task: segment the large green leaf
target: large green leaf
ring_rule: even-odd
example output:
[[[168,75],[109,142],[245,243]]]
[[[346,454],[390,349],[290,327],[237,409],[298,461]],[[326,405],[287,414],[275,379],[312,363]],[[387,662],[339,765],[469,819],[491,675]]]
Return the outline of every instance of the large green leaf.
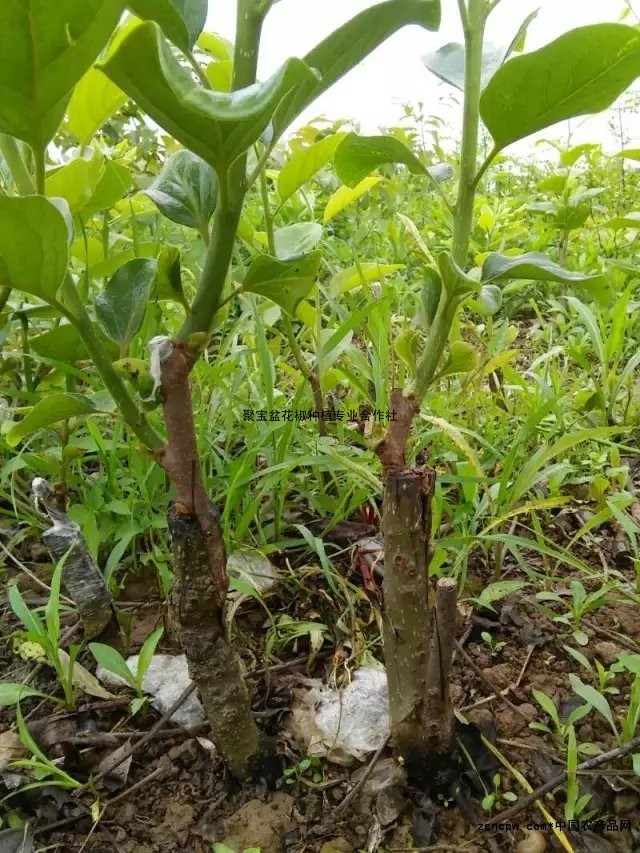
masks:
[[[604,110],[640,75],[640,32],[635,28],[621,24],[605,23],[574,29],[539,50],[508,61],[493,76],[481,96],[481,116],[498,150],[516,141],[563,120]]]
[[[410,149],[397,138],[389,136],[360,136],[354,133],[350,133],[339,144],[334,155],[334,163],[337,174],[342,183],[350,187],[354,187],[364,178],[380,166],[388,163],[401,163],[407,166],[412,174],[427,174],[427,169]]]
[[[316,280],[322,257],[321,252],[312,252],[308,254],[282,261],[265,254],[257,256],[251,264],[245,276],[243,287],[245,291],[265,296],[280,306],[290,314],[294,316],[297,304],[309,294]]]
[[[95,192],[99,182],[104,172],[104,158],[98,151],[93,150],[88,157],[79,157],[72,160],[63,166],[48,174],[45,182],[46,196],[64,198],[69,206],[71,213],[75,215],[88,204]]]
[[[92,67],[86,73],[75,87],[68,106],[67,117],[71,131],[81,143],[86,145],[100,128],[123,106],[128,99],[127,95],[104,74],[97,69]]]
[[[186,25],[189,39],[189,45],[192,49],[203,30],[206,23],[208,10],[208,0],[170,0],[178,10]]]
[[[322,225],[314,222],[297,223],[275,230],[274,239],[276,255],[279,260],[287,260],[311,252],[322,239],[323,231]]]
[[[274,119],[274,135],[277,139],[297,116],[319,96],[364,59],[377,47],[396,31],[409,24],[416,24],[430,30],[437,30],[440,24],[440,0],[388,0],[363,11],[331,34],[306,55],[304,59],[308,66],[317,70],[321,76],[316,80],[307,80],[296,87],[295,93],[278,107]]]
[[[161,172],[144,192],[154,201],[161,213],[173,222],[193,228],[202,232],[207,230],[209,221],[215,210],[218,186],[215,172],[210,165],[189,150],[180,150],[170,156]]]
[[[536,252],[530,252],[514,257],[508,257],[492,252],[486,259],[482,269],[482,282],[489,282],[518,279],[523,280],[552,281],[566,283],[580,283],[601,281],[605,278],[601,274],[591,275],[568,270],[554,262],[544,254]]]
[[[95,214],[112,208],[120,201],[132,184],[132,176],[130,170],[119,162],[107,162],[93,193],[86,204],[79,212],[79,216],[83,219],[87,219]]]
[[[289,158],[281,170],[278,177],[278,193],[282,202],[289,198],[331,160],[338,145],[346,134],[341,132],[328,136],[309,146],[295,151]]]
[[[122,352],[126,351],[131,340],[140,329],[152,289],[156,273],[156,262],[150,259],[136,258],[122,265],[109,281],[103,291],[97,294],[95,301],[96,317],[106,335],[120,345]]]
[[[80,394],[71,394],[57,393],[48,395],[35,405],[22,421],[13,426],[6,435],[6,441],[11,447],[15,446],[25,437],[40,429],[69,418],[95,413],[97,409],[95,404],[87,397]]]
[[[39,195],[20,198],[0,197],[0,284],[34,295],[47,301],[53,300],[66,273],[69,253],[67,222],[57,206]]]
[[[0,2],[0,31],[3,35],[2,60],[0,64],[0,131],[24,140],[40,151],[52,137],[60,124],[73,87],[93,63],[118,23],[124,6],[120,0],[7,0]]]
[[[136,27],[127,35],[117,49],[100,67],[112,80],[132,97],[156,122],[185,146],[211,164],[220,174],[225,172],[233,161],[257,141],[269,123],[275,108],[309,79],[316,79],[315,73],[300,59],[291,59],[275,74],[263,83],[253,85],[233,93],[207,91],[194,82],[189,72],[181,66],[156,23],[148,22]]]
[[[31,350],[43,359],[70,364],[80,361],[89,359],[89,355],[76,327],[70,324],[63,324],[49,329],[41,334],[29,339]],[[94,330],[103,345],[115,360],[118,356],[118,350],[112,342],[106,338],[98,327],[94,325]]]
[[[629,229],[633,229],[640,230],[640,212],[631,211],[625,214],[613,218],[604,223],[603,227],[614,230]]]
[[[369,176],[360,181],[355,187],[341,186],[331,195],[327,202],[323,216],[323,223],[325,224],[341,212],[348,206],[352,204],[367,193],[383,179],[378,176]]]
[[[156,271],[154,285],[154,292],[157,299],[178,302],[188,311],[189,305],[183,290],[182,283],[180,251],[174,246],[165,246],[158,255],[156,263]]]
[[[336,274],[331,281],[329,286],[329,290],[332,295],[339,295],[362,285],[366,283],[376,281],[399,270],[404,268],[404,264],[387,264],[375,262],[362,262],[355,266],[350,267]]]
[[[167,37],[182,50],[187,51],[193,47],[204,27],[207,15],[208,0],[128,0],[127,5],[136,15],[144,20],[152,20],[159,24]]]

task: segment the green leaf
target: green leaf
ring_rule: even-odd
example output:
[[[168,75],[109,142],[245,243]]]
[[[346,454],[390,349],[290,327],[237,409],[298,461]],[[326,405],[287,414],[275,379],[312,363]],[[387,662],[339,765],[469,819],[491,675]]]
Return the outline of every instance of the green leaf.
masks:
[[[79,361],[88,360],[89,356],[85,346],[75,326],[68,324],[61,324],[29,340],[32,351],[42,358],[54,362],[63,362],[67,364],[73,364]],[[106,338],[98,326],[92,323],[93,330],[112,358],[117,359],[119,350],[111,341]]]
[[[640,75],[640,34],[637,29],[622,24],[604,23],[574,29],[538,50],[510,60],[497,71],[483,92],[480,106],[481,116],[494,141],[497,150],[563,120],[604,110]]]
[[[79,212],[80,219],[86,220],[97,213],[109,210],[119,202],[132,185],[132,176],[130,170],[120,163],[112,162],[107,162],[93,194],[87,203]]]
[[[92,67],[86,73],[75,87],[68,106],[67,115],[70,130],[82,145],[87,145],[96,133],[128,100],[127,95],[99,70]]]
[[[7,597],[12,610],[16,616],[22,623],[27,630],[33,637],[43,641],[45,645],[47,641],[47,634],[43,623],[37,613],[29,610],[17,586],[13,584],[9,586]]]
[[[34,295],[46,301],[53,301],[66,273],[69,249],[67,224],[59,209],[49,201],[39,196],[32,196],[21,198],[10,198],[2,196],[0,200],[0,284]]]
[[[571,167],[581,158],[586,155],[595,151],[602,151],[602,146],[597,143],[582,143],[560,153],[559,161],[561,166],[566,167]]]
[[[121,654],[114,648],[105,644],[97,643],[89,643],[89,648],[97,663],[104,669],[120,677],[128,684],[132,687],[136,689],[136,680]]]
[[[466,341],[458,340],[451,344],[450,351],[446,362],[433,381],[441,379],[445,377],[469,372],[475,369],[478,363],[478,354],[474,347]]]
[[[169,157],[161,172],[144,192],[155,203],[162,214],[173,222],[199,230],[202,234],[206,229],[215,209],[218,191],[217,177],[210,165],[189,150],[180,150]]]
[[[118,23],[122,10],[121,0],[58,0],[54,3],[43,0],[2,0],[0,7],[0,30],[4,35],[2,61],[0,65],[0,131],[28,142],[34,149],[41,151],[52,138],[62,119],[67,102],[74,86],[93,63]]]
[[[14,705],[18,703],[23,699],[30,697],[36,697],[46,698],[47,694],[23,684],[12,682],[4,682],[0,684],[0,707],[4,707]]]
[[[618,663],[630,672],[636,675],[640,675],[640,655],[636,654],[618,654]]]
[[[50,329],[42,334],[30,339],[30,346],[33,352],[45,359],[59,359],[72,364],[78,361],[88,358],[87,350],[75,326],[67,323]]]
[[[545,713],[549,716],[556,725],[559,726],[560,722],[559,714],[555,704],[552,699],[543,692],[537,689],[533,689],[532,694]]]
[[[233,73],[233,63],[229,60],[216,60],[208,64],[205,70],[205,75],[211,86],[214,90],[227,93],[232,91]]]
[[[56,564],[54,569],[50,586],[50,593],[44,611],[45,622],[47,633],[52,649],[57,649],[58,645],[60,630],[60,590],[63,570],[68,555],[64,555]]]
[[[417,329],[412,329],[408,328],[403,330],[396,339],[394,345],[395,352],[408,369],[410,376],[415,377],[418,354],[418,349],[420,341],[420,334]]]
[[[40,429],[69,418],[96,413],[97,409],[96,405],[87,397],[80,394],[62,393],[54,393],[45,397],[34,406],[24,419],[13,426],[6,435],[6,441],[11,447],[15,446],[25,437]]]
[[[379,166],[390,163],[401,163],[407,166],[412,174],[427,174],[426,168],[411,150],[397,138],[389,136],[360,136],[354,133],[349,133],[339,144],[334,155],[334,163],[336,172],[342,183],[350,187],[354,187]]]
[[[494,601],[500,600],[528,585],[525,581],[505,580],[493,583],[488,585],[475,600],[481,606],[493,609],[491,606]]]
[[[308,147],[294,151],[280,171],[278,178],[278,192],[281,202],[285,202],[289,198],[331,160],[337,147],[346,134],[342,133],[336,133],[317,142]]]
[[[478,298],[478,303],[482,312],[489,315],[495,314],[500,308],[502,304],[502,290],[496,285],[482,285]]]
[[[178,302],[188,310],[188,303],[185,296],[182,285],[180,253],[175,246],[167,246],[160,251],[157,259],[155,280],[154,284],[156,297],[160,300],[166,300]]]
[[[229,60],[233,60],[233,44],[227,40],[216,34],[208,32],[203,32],[198,38],[196,43],[198,48],[204,51],[214,58],[221,61]]]
[[[463,271],[452,258],[449,253],[443,252],[437,258],[438,265],[443,286],[449,298],[459,300],[471,293],[480,293],[480,285]]]
[[[145,641],[140,651],[138,659],[136,678],[136,682],[138,686],[138,690],[141,690],[142,681],[154,654],[159,641],[163,634],[164,629],[159,627],[149,635]]]
[[[482,269],[482,282],[502,281],[516,279],[521,280],[549,281],[581,284],[587,282],[593,283],[604,280],[603,274],[589,275],[568,270],[554,262],[544,254],[536,252],[530,252],[514,257],[503,256],[497,253],[491,253],[486,259]]]
[[[152,20],[159,24],[169,40],[186,52],[193,48],[204,28],[206,21],[208,6],[208,0],[128,0],[128,5],[136,15],[144,20]]]
[[[304,81],[297,87],[291,98],[279,105],[274,117],[274,138],[278,138],[297,116],[319,96],[364,59],[377,47],[396,31],[409,24],[416,24],[430,30],[437,30],[440,24],[440,0],[388,0],[374,5],[357,15],[321,42],[303,58],[306,64],[319,72],[317,79]]]
[[[104,159],[98,151],[92,150],[88,157],[80,157],[72,160],[65,165],[48,174],[45,183],[47,197],[57,197],[65,199],[72,214],[77,214],[82,208],[86,206],[94,194],[104,171]]]
[[[321,252],[314,252],[295,258],[291,258],[285,261],[277,259],[265,254],[256,256],[247,271],[243,284],[243,290],[269,298],[293,316],[299,302],[309,294],[316,280],[322,257]]]
[[[339,295],[369,282],[377,281],[377,280],[404,268],[404,264],[386,264],[375,262],[363,262],[358,265],[347,268],[334,276],[330,283],[329,288],[330,293],[335,296]]]
[[[104,688],[93,674],[80,664],[69,656],[67,652],[62,649],[57,649],[58,653],[59,659],[64,671],[67,675],[73,685],[77,686],[89,695],[104,699],[113,699],[114,695]]]
[[[596,316],[592,310],[577,298],[567,296],[566,300],[574,309],[577,312],[585,327],[598,358],[601,365],[607,363],[607,358],[605,345]]]
[[[627,159],[636,160],[640,160],[640,149],[624,149],[613,156],[620,157]]]
[[[570,673],[569,678],[572,688],[577,695],[594,708],[607,720],[614,733],[617,731],[610,706],[605,697],[593,687],[584,683],[579,677],[572,673]]]
[[[179,11],[187,27],[190,48],[192,48],[201,34],[206,23],[208,8],[208,0],[170,0]]]
[[[421,290],[420,301],[417,313],[413,321],[416,326],[421,327],[426,334],[431,327],[435,318],[440,300],[442,291],[442,280],[437,270],[432,267],[425,267],[424,278],[424,283]]]
[[[280,260],[286,260],[313,251],[323,237],[323,227],[318,223],[312,223],[298,223],[278,229],[274,232],[276,255]]]
[[[125,91],[168,133],[215,168],[220,176],[245,151],[257,141],[269,123],[275,108],[306,80],[316,77],[314,71],[299,59],[291,59],[275,74],[266,81],[232,93],[224,93],[205,90],[194,82],[189,72],[182,67],[156,24],[146,23],[134,28],[100,67],[119,86]]]
[[[370,176],[365,178],[354,187],[342,186],[331,195],[326,205],[323,216],[323,222],[325,224],[372,189],[372,188],[383,180],[381,177]]]
[[[611,230],[631,229],[640,230],[640,212],[634,212],[629,212],[621,216],[615,217],[604,223],[603,227],[613,229]]]
[[[95,300],[96,317],[106,335],[120,345],[122,351],[126,352],[129,344],[141,327],[156,273],[156,262],[150,259],[136,258],[122,265],[110,279],[103,291],[97,294]]]
[[[187,52],[191,48],[189,30],[185,19],[179,7],[179,0],[144,0],[127,0],[127,5],[138,17],[145,21],[153,21],[157,23],[167,38],[183,51]]]

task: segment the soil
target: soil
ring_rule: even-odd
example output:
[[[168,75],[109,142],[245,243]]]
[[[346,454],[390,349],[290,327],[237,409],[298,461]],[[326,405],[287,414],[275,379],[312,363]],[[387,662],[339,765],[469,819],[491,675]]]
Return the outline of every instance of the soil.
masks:
[[[468,764],[426,769],[445,781],[425,787],[407,787],[406,774],[389,747],[382,754],[355,801],[341,813],[336,809],[363,774],[363,763],[346,766],[322,762],[315,780],[306,772],[239,785],[226,772],[211,743],[206,725],[190,733],[169,724],[133,755],[132,762],[98,783],[97,791],[78,794],[51,786],[13,797],[2,806],[29,823],[36,837],[34,850],[134,853],[211,853],[214,843],[223,843],[238,851],[256,847],[263,853],[345,853],[361,851],[420,849],[530,853],[566,849],[547,821],[564,821],[564,784],[542,799],[546,814],[533,804],[499,827],[491,817],[514,805],[508,795],[527,793],[480,739],[481,732],[534,789],[564,768],[563,747],[552,734],[529,728],[530,723],[552,725],[534,697],[537,690],[554,699],[562,717],[577,705],[567,675],[572,672],[590,684],[594,677],[566,651],[567,645],[608,666],[623,652],[640,652],[640,607],[615,591],[582,620],[587,645],[577,645],[570,626],[554,618],[563,611],[556,603],[536,603],[534,588],[525,587],[488,610],[476,611],[463,601],[460,605],[458,637],[464,651],[457,651],[450,690],[460,717],[460,736],[486,786],[496,777],[500,797],[491,812],[482,808],[483,793]],[[103,759],[148,731],[160,716],[148,707],[131,718],[126,703],[81,696],[74,711],[52,714],[50,705],[31,698],[22,702],[22,710],[44,751],[80,782],[86,781]],[[305,638],[280,648],[270,664],[294,663],[254,682],[254,712],[290,769],[305,756],[285,734],[293,690],[311,677],[338,680],[356,664],[351,641],[336,628],[333,641],[314,657]],[[589,853],[632,853],[640,848],[640,791],[628,755],[580,777],[581,792],[593,798],[580,820],[589,816],[604,823],[562,828],[573,850]],[[270,602],[271,611],[333,624],[337,609],[318,572],[299,578],[298,594]],[[132,653],[164,617],[156,586],[143,578],[122,590],[123,601],[130,601]],[[266,626],[261,609],[246,605],[236,619],[238,645],[248,671],[262,667]],[[9,635],[18,625],[7,609],[1,615],[0,667],[3,681],[20,681],[33,671],[33,663],[17,659]],[[618,745],[605,719],[593,711],[577,724],[578,742],[606,752]],[[12,784],[8,759],[14,709],[4,708],[0,722],[0,798]],[[375,644],[376,627],[369,588],[354,605],[362,634]],[[620,694],[606,694],[615,718],[628,707],[631,678],[619,678]],[[43,594],[24,575],[7,570],[4,582],[18,581],[26,596]],[[56,684],[43,666],[31,681],[39,690],[56,692]],[[479,558],[467,571],[481,587],[491,581],[486,567]],[[560,568],[554,590],[562,589],[577,575]],[[504,564],[502,578],[524,579],[520,567]],[[617,570],[610,554],[611,566],[632,590],[636,576]],[[602,573],[601,559],[584,553],[595,573]],[[91,806],[97,802],[104,811],[96,825],[91,819]],[[357,584],[357,570],[347,561],[343,571]],[[46,578],[45,563],[28,562]],[[480,635],[491,633],[493,649]],[[89,654],[80,661],[94,670]],[[159,651],[175,652],[165,641]],[[602,579],[584,585],[599,588]],[[545,571],[533,561],[532,571]]]

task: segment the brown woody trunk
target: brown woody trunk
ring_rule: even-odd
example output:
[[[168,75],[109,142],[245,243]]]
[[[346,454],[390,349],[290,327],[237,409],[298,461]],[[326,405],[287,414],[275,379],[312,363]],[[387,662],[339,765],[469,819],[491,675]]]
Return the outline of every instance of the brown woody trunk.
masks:
[[[435,472],[430,469],[407,469],[405,461],[405,451],[412,420],[418,409],[416,401],[395,390],[391,400],[396,417],[378,450],[382,461],[385,478],[383,513],[383,531],[385,550],[383,635],[389,694],[392,739],[401,754],[415,757],[448,753],[453,749],[454,730],[449,688],[449,679],[455,632],[456,602],[456,583],[451,579],[442,579],[437,583],[435,602],[430,604],[428,568],[432,497],[435,484]]]
[[[239,662],[225,635],[222,608],[216,606],[218,594],[209,565],[209,554],[197,520],[194,516],[181,514],[178,506],[174,502],[168,514],[171,537],[175,578],[169,602],[169,615],[172,632],[186,655],[190,676],[197,685],[203,705],[212,728],[213,741],[236,778],[244,778],[250,773],[259,751],[259,733],[252,716],[248,691],[241,672]],[[223,543],[218,530],[217,538],[221,561],[225,560]]]
[[[261,751],[259,732],[252,716],[248,691],[241,673],[239,661],[228,643],[224,627],[224,609],[228,585],[225,550],[215,506],[210,502],[203,481],[194,425],[189,380],[194,358],[186,346],[165,339],[155,342],[157,363],[163,398],[163,409],[168,442],[157,454],[158,461],[166,470],[176,490],[176,499],[168,512],[174,560],[175,581],[170,600],[170,615],[172,631],[179,639],[187,659],[190,676],[198,687],[205,711],[212,728],[212,739],[233,774],[240,779],[249,775]]]

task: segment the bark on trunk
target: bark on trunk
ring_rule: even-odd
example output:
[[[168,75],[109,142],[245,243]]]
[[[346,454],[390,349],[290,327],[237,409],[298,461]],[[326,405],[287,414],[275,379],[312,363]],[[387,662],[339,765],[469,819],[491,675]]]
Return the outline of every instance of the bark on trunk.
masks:
[[[449,753],[453,749],[454,727],[449,688],[449,679],[455,632],[456,604],[456,583],[451,579],[441,579],[437,584],[435,602],[430,604],[428,569],[431,520],[431,503],[435,482],[435,472],[430,469],[406,469],[405,454],[412,419],[418,408],[415,400],[397,391],[392,394],[392,405],[397,417],[377,450],[383,465],[385,480],[383,511],[383,529],[385,553],[383,634],[389,693],[392,738],[399,752],[415,761],[416,757]]]
[[[186,655],[190,677],[197,684],[203,705],[212,728],[213,741],[235,777],[244,778],[250,774],[260,748],[259,733],[252,716],[249,694],[241,672],[239,662],[225,635],[223,609],[217,606],[219,594],[209,563],[210,550],[202,535],[197,519],[191,514],[184,514],[180,505],[175,503],[170,508],[168,516],[171,538],[175,578],[169,602],[169,615],[172,631]],[[216,545],[219,561],[225,562],[224,546],[218,529]]]
[[[157,460],[167,472],[176,490],[176,499],[168,512],[174,560],[175,582],[170,601],[171,630],[179,639],[187,659],[190,676],[198,687],[207,717],[212,727],[212,739],[234,775],[239,779],[249,775],[260,753],[260,736],[251,712],[250,700],[237,657],[228,643],[224,628],[224,612],[228,583],[225,551],[215,507],[210,501],[203,481],[195,431],[189,381],[194,358],[185,345],[164,338],[152,341],[152,372],[162,388],[164,418],[167,431],[167,444],[157,454]]]

